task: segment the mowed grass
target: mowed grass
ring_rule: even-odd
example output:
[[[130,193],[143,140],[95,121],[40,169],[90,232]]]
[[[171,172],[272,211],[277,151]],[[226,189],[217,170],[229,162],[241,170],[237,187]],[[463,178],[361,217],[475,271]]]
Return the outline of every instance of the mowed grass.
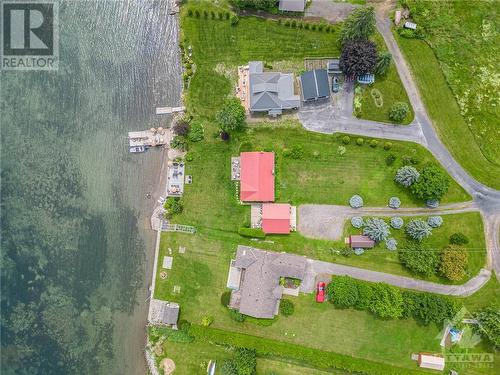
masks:
[[[181,318],[199,324],[204,316],[212,316],[214,320],[213,327],[301,345],[414,369],[415,363],[410,360],[410,353],[421,351],[440,351],[439,342],[436,338],[442,328],[433,325],[423,326],[413,319],[401,320],[381,320],[363,311],[335,309],[330,303],[320,304],[315,303],[313,294],[290,297],[295,305],[295,313],[289,317],[280,316],[270,325],[264,325],[251,321],[237,323],[231,319],[226,308],[221,304],[220,297],[225,292],[230,259],[234,256],[238,240],[230,235],[217,237],[201,233],[193,235],[173,233],[163,234],[161,246],[161,255],[165,254],[170,246],[173,252],[173,269],[169,272],[166,280],[158,280],[154,297],[179,302],[181,306]],[[471,297],[461,299],[469,310],[473,311],[499,299],[498,282],[493,278],[484,288]],[[177,361],[188,362],[196,360],[187,367],[191,369],[208,355],[193,358],[190,350],[173,350],[168,348],[183,345],[167,342],[166,353]],[[214,348],[214,359],[225,358],[226,353]],[[178,246],[186,246],[186,254],[178,254]],[[180,293],[173,293],[174,285],[180,286]],[[202,352],[209,353],[207,348],[202,345]],[[261,242],[252,245],[261,247]]]
[[[399,261],[397,251],[388,251],[383,242],[378,244],[375,248],[368,250],[361,256],[352,255],[352,257],[336,256],[334,262],[342,263],[364,268],[416,278],[447,284],[462,284],[479,273],[480,269],[486,266],[486,248],[481,215],[477,212],[466,213],[446,215],[441,215],[444,221],[441,227],[433,229],[432,235],[422,242],[423,247],[439,252],[449,244],[449,237],[454,233],[461,232],[469,238],[470,242],[462,247],[467,249],[469,256],[467,275],[461,281],[451,282],[438,274],[432,277],[426,277],[412,272],[405,268]],[[407,238],[403,228],[398,230],[391,228],[391,236],[397,240],[399,248],[404,248]],[[355,228],[347,221],[344,230],[345,236],[352,234],[361,234],[362,230]],[[420,217],[402,217],[406,224],[411,220]],[[390,218],[384,218],[386,222],[390,224]],[[427,215],[419,218],[427,220]]]
[[[374,84],[370,85],[356,85],[362,88],[361,99],[361,109],[358,114],[359,118],[381,122],[394,123],[389,117],[391,106],[397,102],[403,102],[407,104],[409,108],[409,112],[401,124],[406,125],[412,122],[414,118],[414,112],[405,89],[402,83],[393,61],[391,61],[391,65],[385,75],[382,76],[376,75]],[[380,34],[376,33],[375,40],[379,54],[388,51]],[[378,107],[372,95],[376,92],[380,93],[382,100],[381,106]]]
[[[405,39],[400,37],[394,32],[397,41],[410,67],[427,110],[439,135],[441,140],[457,161],[477,180],[496,189],[500,189],[500,171],[499,158],[487,158],[479,146],[477,137],[471,130],[460,113],[460,109],[454,96],[442,72],[441,67],[432,49],[424,41]],[[499,150],[499,135],[494,128],[486,133],[496,146],[492,146]],[[469,59],[464,56],[457,60],[457,64],[467,64]],[[498,118],[485,121],[489,124],[498,124]],[[461,21],[456,25],[462,25]],[[482,53],[478,51],[470,53]]]

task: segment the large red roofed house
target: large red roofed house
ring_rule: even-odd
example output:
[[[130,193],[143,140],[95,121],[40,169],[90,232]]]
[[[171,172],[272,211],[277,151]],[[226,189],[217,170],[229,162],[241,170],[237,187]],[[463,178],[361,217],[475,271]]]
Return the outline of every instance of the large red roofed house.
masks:
[[[290,231],[290,226],[291,208],[290,204],[267,203],[262,205],[262,230],[267,234],[288,234]]]
[[[274,189],[274,153],[270,152],[242,152],[240,155],[240,200],[244,202],[273,202],[275,198]]]

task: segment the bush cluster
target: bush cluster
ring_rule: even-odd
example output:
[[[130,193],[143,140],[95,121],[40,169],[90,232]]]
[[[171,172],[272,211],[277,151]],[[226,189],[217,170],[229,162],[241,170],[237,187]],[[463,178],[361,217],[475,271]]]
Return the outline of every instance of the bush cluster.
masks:
[[[396,209],[400,207],[401,205],[401,200],[397,197],[391,197],[388,204],[389,207],[392,208]]]
[[[188,133],[188,139],[193,142],[198,142],[204,139],[204,128],[201,122],[197,121],[192,121],[190,129]]]
[[[379,317],[388,319],[407,318],[411,317],[426,324],[434,323],[439,326],[447,319],[451,319],[459,309],[460,305],[449,297],[432,294],[406,291],[402,292],[397,288],[384,283],[372,283],[358,280],[345,276],[336,276],[327,287],[327,293],[331,302],[338,308],[354,308],[360,310],[367,310]]]
[[[450,244],[459,245],[464,245],[469,243],[469,240],[467,236],[460,232],[459,232],[451,235],[449,239]]]
[[[396,239],[392,238],[388,238],[385,242],[386,248],[391,251],[395,251],[397,248],[398,243]]]
[[[419,243],[412,241],[408,241],[398,251],[398,256],[401,263],[407,268],[414,272],[427,276],[431,276],[435,274],[438,268],[440,260],[438,252],[423,246]]]
[[[391,234],[389,226],[383,219],[377,218],[369,218],[365,223],[363,230],[363,234],[368,236],[373,240],[377,242],[383,241]]]
[[[167,211],[166,215],[167,213],[168,218],[170,218],[178,214],[182,213],[183,209],[183,203],[181,199],[176,197],[168,197],[165,202],[163,208]]]
[[[349,201],[349,205],[354,208],[359,208],[363,206],[363,201],[362,197],[358,195],[355,195],[351,197]]]
[[[245,315],[234,309],[229,309],[229,314],[230,316],[234,321],[242,323],[243,322],[246,320],[246,315]]]
[[[441,263],[439,269],[442,275],[448,279],[453,281],[457,281],[463,279],[467,272],[468,260],[468,254],[467,250],[457,245],[450,245],[442,250],[441,255]]]
[[[392,217],[390,221],[390,224],[392,228],[396,229],[400,229],[403,227],[404,223],[403,219],[400,217]]]
[[[431,228],[436,228],[440,227],[443,223],[443,218],[440,216],[432,216],[428,218],[427,222]]]
[[[263,239],[265,238],[265,233],[259,228],[249,228],[243,227],[238,229],[238,234],[244,237],[249,237]]]
[[[288,299],[283,299],[285,298],[281,299],[281,300],[279,308],[281,315],[286,316],[284,317],[291,316],[294,312],[294,305],[292,301]]]
[[[364,221],[362,217],[352,217],[351,219],[351,223],[353,227],[358,229],[362,227],[364,225]]]

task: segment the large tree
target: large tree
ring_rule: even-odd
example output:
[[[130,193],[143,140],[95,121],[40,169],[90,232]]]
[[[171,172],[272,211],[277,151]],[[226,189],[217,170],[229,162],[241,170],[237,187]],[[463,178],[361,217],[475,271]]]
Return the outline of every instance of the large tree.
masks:
[[[403,265],[412,271],[418,273],[428,276],[434,275],[439,264],[440,259],[437,251],[423,246],[413,241],[407,241],[398,251],[399,259]]]
[[[429,164],[422,170],[418,179],[410,188],[411,192],[419,198],[423,200],[439,200],[447,193],[450,183],[450,178],[437,166],[433,164]]]
[[[367,40],[375,33],[375,13],[373,7],[368,7],[364,8],[357,8],[345,21],[340,33],[339,40],[340,44],[343,45],[350,41],[363,40]]]
[[[226,101],[223,109],[219,111],[216,115],[216,119],[219,124],[221,128],[224,132],[229,133],[240,128],[244,124],[245,118],[245,110],[237,98],[231,98]]]
[[[372,42],[368,40],[356,40],[354,41],[349,41],[344,44],[340,60],[340,65],[343,72],[348,76],[356,76],[373,72],[374,69],[377,62],[377,54],[376,45]]]
[[[477,327],[479,332],[489,340],[498,350],[500,347],[500,310],[498,306],[493,305],[476,313],[474,317],[479,321]]]
[[[450,280],[455,281],[461,280],[466,274],[468,263],[468,253],[465,248],[455,245],[448,245],[441,253],[441,258],[440,271],[444,276]]]

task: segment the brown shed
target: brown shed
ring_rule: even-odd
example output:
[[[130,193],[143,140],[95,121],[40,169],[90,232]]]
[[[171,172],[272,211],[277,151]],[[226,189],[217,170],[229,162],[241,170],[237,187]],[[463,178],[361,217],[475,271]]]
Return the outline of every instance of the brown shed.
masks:
[[[348,243],[351,248],[373,248],[375,245],[375,241],[364,235],[351,235],[346,239],[346,243]]]

